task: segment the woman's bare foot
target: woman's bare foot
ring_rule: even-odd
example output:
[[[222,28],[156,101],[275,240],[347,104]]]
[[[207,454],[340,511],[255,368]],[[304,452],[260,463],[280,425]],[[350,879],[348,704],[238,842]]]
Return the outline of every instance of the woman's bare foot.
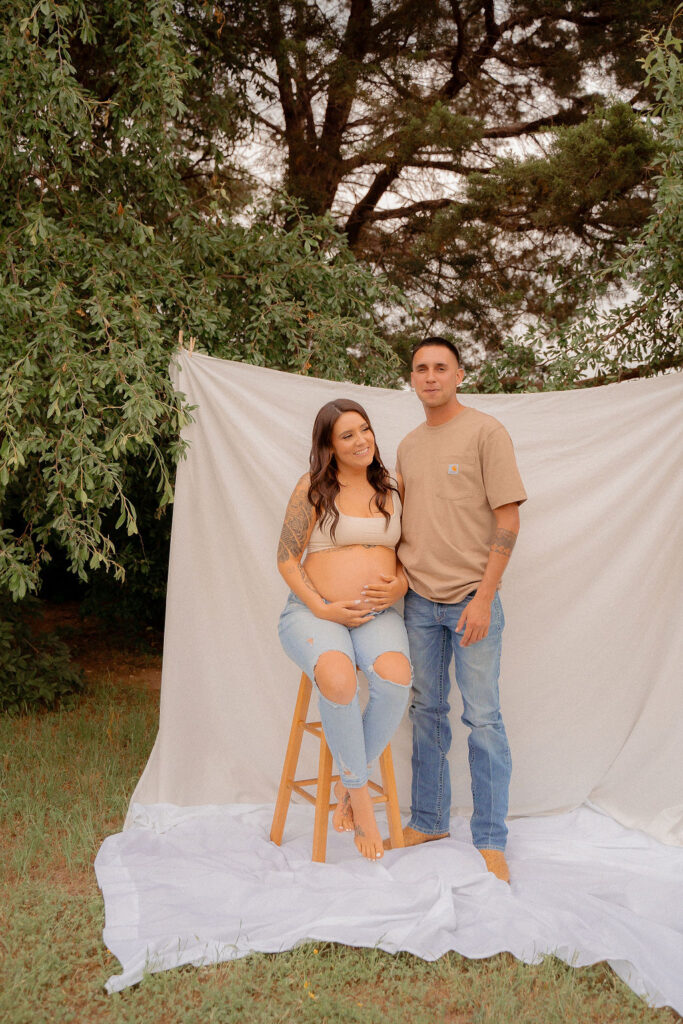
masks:
[[[349,790],[343,786],[341,782],[337,781],[334,786],[334,790],[337,800],[337,804],[333,811],[332,823],[334,828],[337,832],[354,831],[354,819]]]
[[[384,853],[383,842],[376,823],[373,804],[367,785],[350,791],[350,799],[353,812],[355,837],[354,841],[360,853],[369,860],[375,861],[381,858]]]

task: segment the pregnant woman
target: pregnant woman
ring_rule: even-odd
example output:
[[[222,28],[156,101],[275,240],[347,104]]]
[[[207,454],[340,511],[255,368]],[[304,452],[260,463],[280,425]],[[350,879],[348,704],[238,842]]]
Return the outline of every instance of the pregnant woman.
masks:
[[[409,697],[411,677],[408,643],[402,616],[391,606],[407,592],[407,582],[395,554],[400,535],[402,481],[392,479],[380,458],[371,424],[363,407],[349,399],[330,401],[318,411],[313,429],[310,470],[296,485],[287,507],[278,550],[278,568],[291,591],[278,625],[282,648],[317,685],[323,731],[340,773],[333,823],[337,831],[354,830],[357,849],[369,860],[382,858],[383,848],[368,787],[368,765],[382,753],[402,718]],[[356,665],[363,671],[369,683],[369,699],[363,714],[359,704]]]

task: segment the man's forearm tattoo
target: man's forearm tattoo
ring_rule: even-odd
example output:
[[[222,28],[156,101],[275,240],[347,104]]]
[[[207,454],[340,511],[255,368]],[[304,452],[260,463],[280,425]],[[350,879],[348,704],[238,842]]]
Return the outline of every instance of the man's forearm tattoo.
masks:
[[[295,492],[290,501],[287,508],[278,547],[278,562],[282,563],[292,557],[299,559],[303,551],[311,520],[313,510],[304,492]]]
[[[516,533],[499,527],[496,530],[491,546],[490,550],[510,558],[510,556],[515,544],[517,537]]]

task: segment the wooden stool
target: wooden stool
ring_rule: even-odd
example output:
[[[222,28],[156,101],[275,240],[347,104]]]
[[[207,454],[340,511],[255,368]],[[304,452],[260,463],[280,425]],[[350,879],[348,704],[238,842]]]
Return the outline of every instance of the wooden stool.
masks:
[[[306,722],[313,684],[304,672],[301,678],[271,829],[270,838],[277,845],[281,844],[292,792],[296,792],[315,805],[315,813],[312,860],[318,862],[325,862],[329,811],[336,807],[336,802],[330,802],[331,784],[339,779],[339,775],[332,775],[332,756],[324,735],[321,722]],[[382,782],[382,787],[372,781],[368,783],[369,788],[378,795],[372,797],[373,803],[386,803],[390,837],[393,849],[404,846],[391,749],[389,743],[379,758]],[[317,778],[295,780],[295,776],[304,732],[308,732],[316,736],[320,742],[319,770]],[[317,787],[315,796],[308,792],[306,787]]]

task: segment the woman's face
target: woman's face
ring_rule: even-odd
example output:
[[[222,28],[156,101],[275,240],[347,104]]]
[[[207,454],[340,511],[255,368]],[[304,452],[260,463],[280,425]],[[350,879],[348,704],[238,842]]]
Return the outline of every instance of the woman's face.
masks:
[[[331,442],[338,469],[349,468],[367,467],[372,463],[375,453],[375,444],[373,432],[365,419],[358,412],[350,411],[341,414],[333,426]]]

